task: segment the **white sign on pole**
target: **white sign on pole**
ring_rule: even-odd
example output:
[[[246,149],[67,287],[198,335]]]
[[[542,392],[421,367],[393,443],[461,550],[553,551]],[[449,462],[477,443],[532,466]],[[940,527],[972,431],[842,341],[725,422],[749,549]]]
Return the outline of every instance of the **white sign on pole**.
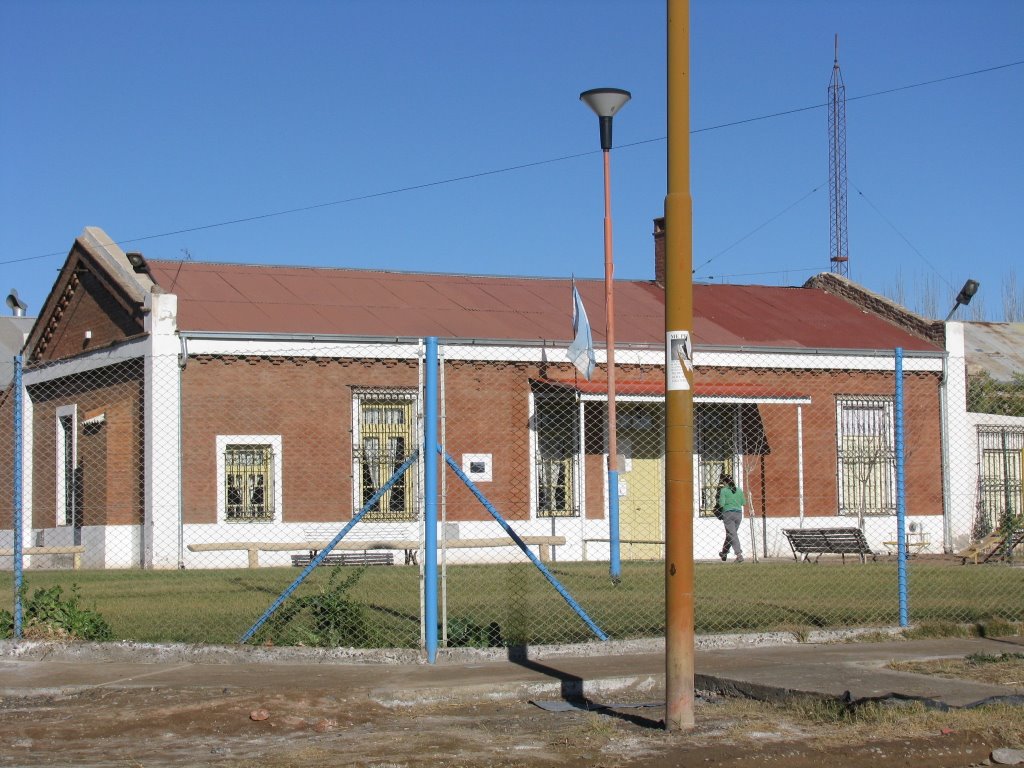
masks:
[[[689,331],[667,331],[666,336],[666,364],[667,378],[666,385],[667,391],[683,391],[691,389],[688,376],[692,376],[693,366],[692,345]]]

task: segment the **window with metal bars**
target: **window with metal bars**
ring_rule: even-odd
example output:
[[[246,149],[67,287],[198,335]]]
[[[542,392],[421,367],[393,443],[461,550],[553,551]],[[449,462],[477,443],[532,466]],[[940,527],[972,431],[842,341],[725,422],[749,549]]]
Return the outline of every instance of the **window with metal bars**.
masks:
[[[265,521],[274,519],[274,455],[271,444],[228,444],[224,451],[224,490],[226,519],[230,521]]]
[[[895,493],[894,405],[891,397],[839,397],[837,401],[837,435],[839,514],[859,517],[896,514]]]
[[[1024,427],[997,427],[987,426],[978,428],[979,462],[979,510],[985,515],[989,530],[1001,528],[1024,512],[1024,492],[1021,487],[1024,474]]]
[[[355,403],[356,428],[354,439],[354,465],[357,479],[357,510],[363,508],[392,477],[394,473],[408,457],[413,444],[414,412],[414,393],[394,392],[357,392]],[[414,475],[411,468],[396,480],[366,513],[364,519],[372,521],[409,521],[416,520],[413,489]]]
[[[577,467],[579,452],[579,405],[574,396],[552,394],[536,396],[534,420],[536,435],[536,504],[537,516],[543,518],[578,516]]]

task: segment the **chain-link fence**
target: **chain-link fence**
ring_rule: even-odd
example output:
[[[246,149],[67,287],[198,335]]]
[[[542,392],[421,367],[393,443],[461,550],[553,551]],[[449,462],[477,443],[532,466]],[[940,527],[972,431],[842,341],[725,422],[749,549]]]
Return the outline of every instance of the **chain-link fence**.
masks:
[[[55,630],[40,618],[53,603],[73,606],[66,631],[112,639],[360,647],[423,647],[433,615],[425,579],[425,509],[436,515],[439,641],[452,646],[502,646],[664,635],[665,462],[664,457],[664,349],[624,346],[617,351],[614,430],[610,424],[604,358],[589,381],[567,362],[564,347],[440,343],[437,403],[426,403],[424,347],[418,342],[243,342],[193,337],[180,355],[119,357],[111,353],[24,368],[20,421],[11,384],[0,397],[0,567],[10,595],[24,565],[23,634]],[[1024,397],[1022,383],[968,375],[962,355],[906,355],[898,382],[894,354],[766,352],[696,349],[692,478],[693,513],[697,632],[893,625],[908,607],[910,621],[1024,620],[1021,482],[1024,465]],[[438,494],[429,499],[423,457],[439,451]],[[437,408],[440,445],[424,443],[424,415]],[[21,518],[21,560],[14,553],[14,521]],[[6,381],[15,380],[14,362],[0,361]],[[610,475],[608,447],[614,441],[617,455]]]

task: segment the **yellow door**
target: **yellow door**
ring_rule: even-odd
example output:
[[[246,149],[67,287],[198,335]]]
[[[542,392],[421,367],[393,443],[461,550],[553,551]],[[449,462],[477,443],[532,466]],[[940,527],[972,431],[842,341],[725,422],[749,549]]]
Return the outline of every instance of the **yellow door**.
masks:
[[[663,558],[664,548],[663,502],[664,490],[661,403],[623,403],[618,407],[619,489],[620,550],[622,559],[651,560]]]

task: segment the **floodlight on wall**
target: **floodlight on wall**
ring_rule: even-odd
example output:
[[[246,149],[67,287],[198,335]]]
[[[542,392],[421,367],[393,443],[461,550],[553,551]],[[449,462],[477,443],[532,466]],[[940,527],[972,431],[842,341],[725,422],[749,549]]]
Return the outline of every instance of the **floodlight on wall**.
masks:
[[[27,305],[19,297],[16,289],[12,289],[6,299],[6,303],[15,317],[23,317],[27,309]]]
[[[140,274],[150,274],[150,269],[142,253],[138,252],[128,252],[126,256],[134,272]]]
[[[973,297],[977,292],[980,286],[979,282],[972,279],[968,279],[956,297],[954,305],[945,319],[947,322],[951,319],[957,308],[961,305],[968,305]]]

